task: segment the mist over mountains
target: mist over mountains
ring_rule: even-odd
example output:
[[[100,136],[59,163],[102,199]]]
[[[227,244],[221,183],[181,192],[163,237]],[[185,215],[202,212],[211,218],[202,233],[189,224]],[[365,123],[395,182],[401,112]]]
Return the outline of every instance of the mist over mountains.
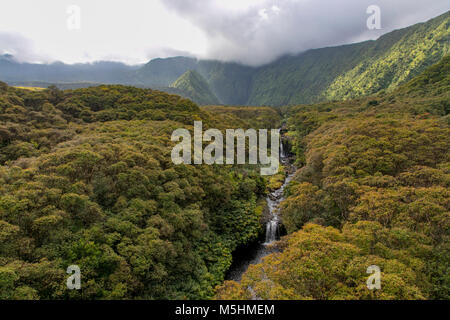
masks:
[[[450,52],[450,11],[429,21],[389,33],[376,40],[342,46],[310,50],[293,56],[285,56],[271,63],[258,67],[251,67],[240,64],[184,57],[177,57],[162,59],[154,59],[144,65],[130,66],[122,63],[101,61],[95,63],[70,65],[62,63],[43,64],[19,63],[10,55],[0,56],[0,79],[12,85],[45,86],[55,84],[63,89],[84,87],[100,84],[121,84],[152,88],[179,94],[192,99],[199,104],[209,104],[213,102],[230,105],[259,105],[280,106],[352,98],[371,94],[384,90],[389,91],[408,81],[431,65],[439,61]],[[183,86],[173,84],[189,71],[195,71],[195,76],[185,77],[177,83]],[[194,92],[196,88],[202,87],[201,92]]]

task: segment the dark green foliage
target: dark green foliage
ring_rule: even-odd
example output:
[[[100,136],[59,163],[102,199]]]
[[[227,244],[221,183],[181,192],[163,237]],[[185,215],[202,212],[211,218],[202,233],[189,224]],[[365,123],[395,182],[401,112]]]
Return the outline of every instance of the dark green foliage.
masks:
[[[449,27],[450,11],[425,23],[416,25],[386,34],[376,41],[371,41],[339,47],[311,50],[297,56],[283,58],[267,66],[261,67],[255,75],[253,82],[253,89],[249,97],[248,104],[253,105],[292,105],[302,103],[311,103],[328,100],[340,100],[373,94],[383,89],[390,91],[418,75],[428,67],[438,62],[450,52]]]
[[[422,293],[431,298],[447,298],[449,293],[448,265],[449,215],[449,173],[448,169],[450,142],[448,138],[450,133],[448,124],[439,117],[449,113],[442,106],[449,103],[449,80],[448,73],[450,61],[448,55],[442,61],[428,69],[422,74],[388,95],[381,93],[377,97],[327,105],[295,107],[289,110],[291,135],[297,156],[304,165],[288,189],[289,196],[283,205],[283,220],[289,232],[298,230],[309,221],[341,228],[362,221],[374,221],[385,227],[400,233],[416,232],[434,248],[423,257],[419,251],[411,252],[411,259],[419,259],[423,265],[417,275],[425,274],[426,280],[419,286]],[[395,244],[385,244],[386,248],[395,248]]]
[[[193,58],[183,57],[171,57],[173,58],[161,59],[154,59],[138,70],[136,72],[137,77],[140,82],[145,85],[155,87],[161,87],[168,86],[178,79],[183,74],[189,70],[194,70],[197,63],[197,60]]]

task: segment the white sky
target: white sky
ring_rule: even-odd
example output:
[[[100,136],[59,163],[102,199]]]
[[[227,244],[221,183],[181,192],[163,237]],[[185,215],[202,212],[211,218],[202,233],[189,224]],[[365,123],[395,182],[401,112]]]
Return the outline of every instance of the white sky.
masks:
[[[269,62],[282,54],[299,52],[310,48],[342,44],[357,40],[373,39],[391,30],[429,19],[450,9],[450,0],[420,0],[0,0],[0,53],[10,53],[20,60],[35,62],[62,61],[67,63],[90,62],[99,60],[122,61],[130,64],[145,63],[151,58],[181,55],[192,55],[197,57],[236,61],[251,64],[259,64]],[[383,29],[377,32],[369,32],[365,26],[367,4],[378,4],[382,7]],[[68,13],[67,8],[71,5],[78,5],[81,10],[81,30],[71,30],[67,28]]]
[[[108,0],[20,0],[6,1],[2,0],[0,4],[0,32],[9,33],[29,39],[36,61],[47,58],[61,60],[68,63],[101,60],[117,60],[132,63],[139,63],[144,62],[153,57],[171,55],[179,51],[189,52],[195,55],[205,53],[206,39],[201,30],[167,9],[157,0],[128,0],[124,1]],[[69,5],[78,5],[81,10],[81,30],[70,30],[66,27],[69,16],[66,11]],[[19,56],[24,53],[18,52],[11,52]]]

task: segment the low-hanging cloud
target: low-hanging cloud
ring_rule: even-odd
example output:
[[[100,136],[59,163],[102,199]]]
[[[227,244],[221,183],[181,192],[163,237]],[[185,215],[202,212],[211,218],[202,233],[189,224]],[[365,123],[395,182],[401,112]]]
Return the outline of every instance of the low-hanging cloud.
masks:
[[[433,4],[420,0],[340,0],[246,0],[247,6],[238,9],[223,5],[225,0],[163,0],[166,6],[201,29],[206,34],[208,41],[208,48],[204,58],[217,59],[227,61],[235,61],[251,65],[259,65],[267,63],[283,55],[298,53],[309,49],[330,46],[371,39],[375,39],[381,35],[394,29],[403,27],[432,18],[449,10],[450,4],[447,0],[433,0]],[[369,17],[365,10],[371,5],[376,5],[381,8],[382,30],[368,30],[366,22]]]
[[[0,55],[9,54],[13,56],[16,61],[23,62],[35,62],[48,61],[49,59],[38,53],[33,44],[32,41],[18,34],[12,33],[0,32]]]

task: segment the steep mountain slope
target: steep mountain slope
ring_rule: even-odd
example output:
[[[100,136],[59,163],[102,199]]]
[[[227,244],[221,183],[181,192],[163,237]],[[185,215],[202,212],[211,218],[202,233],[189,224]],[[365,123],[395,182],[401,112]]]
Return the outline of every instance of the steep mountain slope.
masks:
[[[442,101],[446,102],[447,107],[450,107],[450,55],[445,57],[438,63],[429,68],[424,72],[409,82],[401,86],[394,92],[399,96],[412,98],[415,97],[423,98],[436,97],[442,97]],[[450,110],[447,110],[446,114],[450,113]]]
[[[407,81],[418,75],[428,67],[440,61],[444,56],[450,52],[450,12],[433,20],[426,24],[419,24],[398,32],[401,36],[400,40],[396,41],[388,50],[384,49],[375,55],[361,62],[354,68],[348,72],[338,77],[330,86],[323,96],[328,99],[333,99],[352,98],[358,96],[372,94],[382,89],[390,91],[398,86],[398,85]],[[395,32],[379,39],[382,41],[387,41],[396,36]]]
[[[312,50],[297,56],[286,56],[271,64],[260,69],[254,76],[252,89],[247,103],[251,105],[258,104],[276,106],[299,103],[306,103],[316,100],[323,90],[338,76],[347,70],[353,68],[356,62],[366,53],[370,43],[365,42],[360,44],[337,47]]]
[[[254,68],[234,63],[225,63],[217,61],[200,61],[197,70],[209,83],[213,91],[222,103],[230,105],[246,105],[251,88],[252,78],[256,69]]]
[[[377,95],[345,101],[286,107],[288,135],[299,169],[285,190],[285,199],[281,204],[281,219],[289,234],[276,244],[277,249],[260,263],[249,267],[239,283],[228,280],[216,290],[216,299],[298,299],[339,300],[356,299],[360,300],[379,299],[450,299],[450,279],[448,271],[450,267],[449,225],[450,207],[450,168],[449,84],[450,56],[392,92],[381,92]],[[382,273],[381,290],[368,290],[368,266],[378,266]]]
[[[171,87],[179,90],[185,94],[182,95],[188,98],[201,105],[214,105],[220,103],[216,96],[212,92],[208,84],[204,78],[200,74],[195,71],[189,70],[176,80],[171,86]]]
[[[136,81],[144,85],[152,87],[168,87],[183,74],[189,70],[195,70],[197,63],[197,59],[186,57],[171,57],[173,58],[159,59],[153,59],[141,68],[136,71]]]
[[[208,60],[197,60],[193,58],[181,57],[174,57],[165,59],[154,59],[136,72],[137,80],[140,85],[163,88],[169,86],[176,80],[185,73],[190,70],[194,70],[204,77],[209,84],[212,90],[221,102],[232,105],[246,104],[248,97],[255,68],[249,67],[234,63],[226,63],[218,61]]]
[[[429,66],[437,62],[450,52],[450,11],[425,23],[417,24],[407,28],[390,32],[377,40],[335,47],[315,49],[293,56],[285,56],[267,65],[259,67],[250,67],[239,64],[208,60],[199,60],[188,57],[176,57],[164,59],[154,59],[142,67],[132,67],[118,63],[99,62],[92,64],[67,65],[60,63],[45,65],[40,64],[18,63],[10,56],[0,57],[0,79],[9,82],[28,82],[33,81],[74,83],[79,82],[134,85],[139,87],[166,88],[189,70],[197,71],[208,83],[213,93],[222,103],[232,105],[263,105],[276,106],[346,99],[372,94],[381,90],[390,91],[419,74]],[[174,89],[166,89],[172,93]]]
[[[386,34],[377,40],[337,47],[312,50],[294,57],[285,57],[269,65],[263,67],[254,75],[253,86],[248,102],[251,105],[279,105],[307,103],[329,100],[337,100],[372,94],[383,89],[390,90],[414,77],[431,65],[437,62],[450,52],[449,30],[450,22],[450,11],[425,23],[416,25]]]
[[[449,37],[450,11],[427,22],[389,33],[376,40],[342,46],[310,50],[295,56],[285,56],[270,64],[256,68],[249,67],[233,63],[225,63],[217,61],[207,61],[181,57],[153,60],[138,72],[144,85],[155,84],[167,86],[179,76],[188,70],[195,70],[207,80],[213,92],[224,104],[239,105],[266,105],[275,106],[343,99],[372,94],[383,89],[390,90],[407,81],[441,59],[450,52]]]

